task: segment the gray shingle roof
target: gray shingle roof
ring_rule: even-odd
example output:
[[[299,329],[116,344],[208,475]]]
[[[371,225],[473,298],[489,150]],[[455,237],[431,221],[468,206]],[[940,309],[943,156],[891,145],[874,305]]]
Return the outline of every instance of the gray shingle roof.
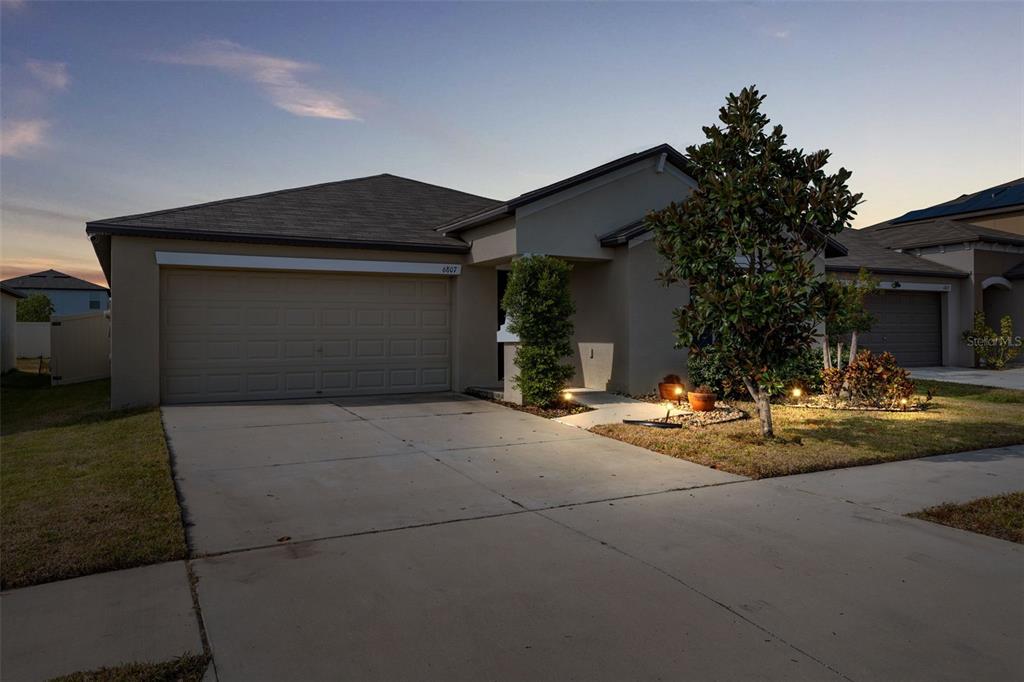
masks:
[[[1024,237],[1014,234],[965,222],[946,219],[937,220],[896,226],[893,222],[882,223],[863,229],[875,236],[876,241],[886,247],[904,249],[982,241],[1007,244],[1024,245]]]
[[[992,212],[1003,212],[1018,207],[1024,209],[1024,177],[1006,183],[970,194],[963,195],[953,200],[922,209],[911,211],[893,220],[892,224],[899,224],[922,220],[929,220],[944,217]]]
[[[435,226],[461,216],[499,205],[495,200],[387,174],[375,176],[290,189],[172,209],[88,222],[86,230],[91,234],[127,234],[222,240],[265,241],[277,243],[380,247],[463,252],[469,247],[462,241],[435,231]]]
[[[862,267],[874,273],[881,274],[924,275],[961,278],[969,275],[954,268],[919,257],[889,249],[877,241],[876,234],[863,230],[850,229],[838,234],[835,238],[847,248],[848,256],[826,259],[825,266],[827,271],[848,272],[858,272]]]
[[[16,290],[9,288],[7,285],[0,283],[0,292],[11,296],[19,299],[26,298],[26,295]]]
[[[105,287],[51,269],[45,271],[8,279],[3,281],[2,284],[12,289],[21,290],[33,289],[48,290],[75,290],[108,291]]]

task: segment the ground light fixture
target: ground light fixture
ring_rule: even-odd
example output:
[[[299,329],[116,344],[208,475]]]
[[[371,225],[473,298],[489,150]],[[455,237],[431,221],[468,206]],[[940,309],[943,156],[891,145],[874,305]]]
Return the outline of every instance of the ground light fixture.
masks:
[[[573,397],[572,391],[566,390],[562,392],[562,399],[567,403],[572,401]]]
[[[674,393],[677,401],[677,405],[681,405],[681,403],[684,392],[683,388],[680,386],[678,386],[674,389]]]

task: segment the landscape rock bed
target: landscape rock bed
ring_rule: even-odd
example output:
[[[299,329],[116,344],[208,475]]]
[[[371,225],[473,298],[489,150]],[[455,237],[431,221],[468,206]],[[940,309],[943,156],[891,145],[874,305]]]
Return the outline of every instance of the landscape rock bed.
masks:
[[[886,412],[898,413],[903,412],[919,412],[927,409],[927,403],[917,402],[910,402],[906,406],[888,407],[881,407],[850,404],[842,401],[836,401],[823,396],[811,396],[798,403],[787,403],[786,406],[790,407],[810,409],[825,409],[841,411]]]
[[[659,419],[650,420],[684,425],[684,427],[701,427],[725,423],[747,418],[747,413],[737,408],[719,403],[713,410],[704,412],[694,412],[685,407],[673,409],[682,410],[682,413]]]

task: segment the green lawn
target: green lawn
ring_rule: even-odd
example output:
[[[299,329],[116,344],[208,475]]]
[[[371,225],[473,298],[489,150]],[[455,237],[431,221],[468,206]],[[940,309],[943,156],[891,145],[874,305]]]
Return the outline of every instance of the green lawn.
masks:
[[[930,390],[933,396],[926,411],[901,413],[844,411],[772,406],[777,439],[766,441],[761,438],[757,418],[701,428],[666,430],[621,424],[598,425],[592,431],[658,452],[737,474],[760,478],[899,460],[932,455],[1024,443],[1024,392],[930,381],[917,381],[918,390],[923,395]],[[757,414],[752,403],[733,403],[750,414]]]
[[[50,388],[47,376],[16,372],[3,377],[0,399],[0,510],[2,521],[0,580],[4,589],[186,557],[186,546],[159,410],[109,411],[109,380]]]
[[[961,504],[943,504],[910,514],[909,516],[964,530],[987,535],[1017,543],[1024,544],[1024,491],[991,497],[982,498]]]
[[[174,660],[156,664],[136,663],[104,668],[93,671],[75,673],[55,678],[50,682],[201,682],[209,661],[206,655],[186,655]]]

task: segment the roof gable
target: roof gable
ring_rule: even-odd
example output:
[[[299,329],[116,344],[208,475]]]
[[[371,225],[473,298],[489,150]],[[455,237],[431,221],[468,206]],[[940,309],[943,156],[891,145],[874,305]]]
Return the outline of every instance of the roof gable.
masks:
[[[9,288],[19,290],[31,289],[50,290],[73,290],[108,291],[106,288],[88,281],[71,276],[53,269],[47,270],[4,280],[2,284]]]
[[[452,234],[488,223],[500,218],[514,214],[516,209],[608,174],[643,160],[664,155],[666,163],[670,163],[683,172],[689,174],[689,162],[685,156],[668,144],[661,144],[643,151],[627,155],[562,180],[523,194],[492,207],[462,216],[437,226],[437,231],[444,234]]]

